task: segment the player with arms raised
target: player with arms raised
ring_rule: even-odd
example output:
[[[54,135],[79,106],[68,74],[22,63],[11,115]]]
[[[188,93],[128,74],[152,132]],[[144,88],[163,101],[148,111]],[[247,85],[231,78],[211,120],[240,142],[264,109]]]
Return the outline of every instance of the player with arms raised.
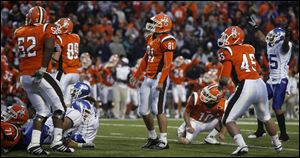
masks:
[[[273,98],[272,108],[274,109],[279,127],[280,133],[279,139],[283,141],[289,140],[289,137],[286,131],[284,112],[281,108],[285,99],[288,82],[288,77],[289,65],[288,65],[292,55],[292,43],[290,42],[290,38],[291,30],[287,28],[283,29],[279,27],[275,28],[269,32],[266,37],[258,28],[256,22],[255,17],[252,16],[249,22],[253,27],[252,28],[255,32],[255,36],[261,43],[267,47],[267,52],[269,63],[269,72],[270,72],[268,81],[266,82],[268,93],[269,99]],[[258,120],[258,128],[254,134],[247,136],[250,138],[257,138],[263,136],[265,132],[262,121]]]
[[[145,78],[141,86],[140,91],[140,103],[139,112],[143,119],[148,130],[149,137],[147,142],[142,148],[161,149],[168,149],[169,147],[167,140],[167,119],[165,113],[165,106],[167,90],[170,82],[168,77],[170,68],[172,64],[173,57],[173,53],[176,49],[176,39],[169,33],[172,28],[172,22],[170,18],[165,14],[161,13],[154,16],[150,19],[153,23],[147,23],[145,28],[151,32],[146,38],[146,52],[138,68],[138,69],[130,79],[131,82],[135,82],[138,80],[145,70],[146,72]],[[152,113],[157,116],[160,133],[160,138],[157,137],[154,127],[154,122]]]

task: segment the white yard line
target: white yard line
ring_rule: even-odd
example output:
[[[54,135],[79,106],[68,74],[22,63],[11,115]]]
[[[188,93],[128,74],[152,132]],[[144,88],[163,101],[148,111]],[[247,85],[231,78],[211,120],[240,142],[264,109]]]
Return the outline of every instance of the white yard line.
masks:
[[[134,137],[118,136],[110,136],[98,135],[95,137],[104,138],[110,138],[123,139],[127,139],[142,140],[146,140],[146,138],[138,137]],[[274,150],[274,148],[270,147],[258,146],[250,145],[249,148],[267,149]],[[283,150],[290,151],[298,151],[299,153],[299,149],[287,148],[283,148]],[[222,145],[235,146],[237,145],[230,143],[222,143]],[[174,142],[178,142],[177,141],[176,139],[168,139],[168,141]],[[202,144],[202,142],[197,141],[196,140],[194,144]]]
[[[102,120],[102,122],[113,121],[113,122],[118,121],[137,121],[137,119],[124,119],[120,120],[116,119],[100,119],[100,123]],[[256,121],[254,122],[241,121],[237,121],[237,124],[244,125],[257,125],[257,122]],[[286,125],[294,125],[299,126],[299,122],[288,122],[287,120]],[[167,120],[174,121],[182,121],[183,123],[183,120],[175,119],[169,119]],[[275,123],[276,124],[278,124],[276,120]]]
[[[140,127],[145,128],[145,125],[133,124],[118,124],[112,123],[114,124],[108,123],[100,123],[100,127],[101,125],[106,126],[110,126],[125,127]],[[249,130],[241,129],[241,131],[250,132],[255,132],[255,130]],[[168,126],[168,128],[175,129],[177,129],[179,126],[178,127],[176,126]],[[299,134],[299,132],[289,132],[289,131],[286,133],[291,134]],[[202,133],[206,133],[208,132],[204,132]]]

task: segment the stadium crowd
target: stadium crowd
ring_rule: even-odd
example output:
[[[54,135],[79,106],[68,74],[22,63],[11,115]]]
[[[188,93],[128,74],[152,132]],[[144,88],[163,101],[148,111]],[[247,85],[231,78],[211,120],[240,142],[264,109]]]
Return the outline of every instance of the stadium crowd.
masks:
[[[201,84],[199,79],[204,79],[204,74],[210,71],[208,65],[217,65],[217,39],[224,29],[232,25],[238,25],[245,31],[245,42],[254,46],[256,50],[256,57],[265,72],[263,77],[267,76],[267,68],[268,63],[265,56],[266,48],[260,45],[251,34],[247,27],[248,17],[253,14],[257,16],[260,29],[266,34],[274,28],[288,24],[292,31],[292,35],[291,40],[293,44],[292,54],[293,54],[290,64],[290,77],[296,80],[298,90],[291,92],[294,97],[287,97],[286,105],[293,106],[298,105],[299,77],[298,63],[299,53],[299,2],[266,2],[262,1],[256,2],[247,1],[237,2],[233,1],[227,2],[203,2],[149,1],[145,2],[135,1],[127,2],[119,1],[87,1],[83,2],[67,1],[1,1],[1,108],[7,106],[11,105],[16,102],[25,104],[30,108],[30,103],[20,85],[18,78],[18,72],[19,60],[16,46],[16,42],[13,38],[14,30],[25,24],[25,16],[28,10],[33,6],[39,5],[44,7],[49,15],[48,23],[52,23],[62,17],[68,17],[74,22],[74,28],[73,32],[78,34],[81,40],[79,52],[80,55],[87,51],[90,55],[92,60],[92,65],[97,66],[107,63],[114,54],[118,55],[121,60],[125,56],[128,60],[128,65],[133,68],[145,52],[145,24],[151,17],[161,12],[165,13],[173,19],[173,27],[172,33],[177,41],[177,47],[174,58],[181,56],[185,59],[189,59],[192,64],[185,74],[187,81],[186,87],[190,90],[194,88],[194,83]],[[295,109],[287,109],[291,113],[290,117],[296,116]],[[102,82],[96,78],[94,84],[98,84],[98,89]],[[3,69],[3,63],[8,65],[8,69]],[[99,89],[96,97],[101,99]],[[291,98],[295,99],[292,101],[288,100]],[[233,89],[228,95],[234,91],[234,86]]]

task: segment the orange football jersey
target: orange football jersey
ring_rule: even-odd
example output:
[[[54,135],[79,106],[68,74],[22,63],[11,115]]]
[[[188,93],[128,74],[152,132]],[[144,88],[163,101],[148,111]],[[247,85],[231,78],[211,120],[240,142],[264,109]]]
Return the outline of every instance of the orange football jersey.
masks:
[[[52,33],[51,26],[52,28],[53,24],[41,24],[39,25],[33,25],[23,26],[17,29],[14,34],[17,41],[19,52],[20,63],[19,67],[21,75],[33,75],[37,70],[41,68],[43,55],[44,47],[44,39],[50,37],[54,38],[54,36]]]
[[[91,66],[86,69],[82,67],[79,69],[79,73],[84,76],[84,80],[90,81],[88,82],[92,85],[93,85],[97,83],[97,78],[99,77],[97,71],[96,71],[94,66]]]
[[[209,71],[216,73],[217,77],[218,80],[222,71],[223,67],[221,63],[213,64],[212,62],[208,62],[205,67],[207,73]]]
[[[183,64],[179,67],[175,67],[175,64],[174,67],[175,68],[171,69],[170,73],[170,77],[171,81],[172,82],[176,84],[182,84],[185,80],[185,73],[187,65],[185,64]]]
[[[65,74],[70,73],[77,73],[80,71],[78,70],[80,67],[80,61],[78,56],[79,54],[79,50],[80,38],[77,34],[71,33],[73,34],[67,34],[57,35],[57,38],[61,47],[61,53],[62,65],[60,65]]]
[[[214,106],[211,108],[207,108],[207,107],[200,99],[200,92],[195,92],[193,93],[192,93],[188,100],[185,111],[188,113],[190,113],[190,117],[201,122],[207,123],[214,119],[222,116],[224,112],[225,106],[225,99],[223,98]]]
[[[102,79],[102,83],[107,86],[110,87],[114,84],[115,81],[112,75],[112,72],[110,68],[108,67],[104,67],[101,72],[100,74],[101,74]]]
[[[158,73],[163,71],[162,70],[164,65],[164,52],[174,52],[176,49],[176,41],[174,37],[172,35],[168,34],[162,34],[155,38],[153,34],[151,34],[147,36],[146,41],[146,52],[142,60],[141,65],[145,64],[146,76],[153,79],[156,78]],[[144,68],[142,69],[139,68],[135,75],[134,75],[137,79],[144,70]],[[167,74],[162,74],[162,76],[163,76]]]
[[[221,61],[223,65],[223,69],[221,75],[221,76],[225,77],[229,77],[231,76],[233,81],[236,83],[246,79],[257,79],[260,77],[258,71],[257,73],[257,69],[260,69],[259,65],[256,60],[255,57],[255,51],[254,47],[248,44],[244,44],[240,45],[236,45],[228,46],[222,48],[218,51],[219,61]]]

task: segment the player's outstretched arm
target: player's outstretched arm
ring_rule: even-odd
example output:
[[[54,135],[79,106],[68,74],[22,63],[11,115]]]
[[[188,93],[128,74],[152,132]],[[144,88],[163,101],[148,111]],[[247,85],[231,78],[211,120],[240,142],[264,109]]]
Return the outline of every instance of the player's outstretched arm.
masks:
[[[290,48],[289,44],[291,33],[290,27],[289,29],[287,24],[284,29],[285,29],[285,36],[282,46],[282,52],[285,54],[289,52]]]
[[[251,15],[249,18],[248,22],[249,28],[252,33],[254,33],[254,35],[255,39],[257,39],[265,48],[266,43],[265,40],[265,36],[261,30],[260,30],[256,21],[257,19],[255,15]]]

